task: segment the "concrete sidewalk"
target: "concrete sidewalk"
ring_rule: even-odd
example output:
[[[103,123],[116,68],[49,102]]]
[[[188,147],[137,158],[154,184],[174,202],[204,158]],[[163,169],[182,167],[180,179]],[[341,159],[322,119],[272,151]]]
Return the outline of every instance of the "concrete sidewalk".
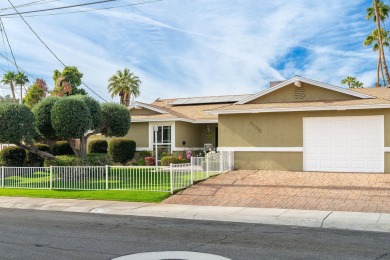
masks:
[[[143,203],[90,200],[62,199],[30,198],[22,197],[0,197],[0,208],[10,208],[40,210],[91,213],[94,214],[107,214],[173,218],[184,219],[205,220],[263,224],[286,225],[308,227],[342,229],[385,232],[390,232],[390,214],[382,213],[371,213],[327,211],[265,208],[229,207],[211,206],[204,206],[182,205]]]

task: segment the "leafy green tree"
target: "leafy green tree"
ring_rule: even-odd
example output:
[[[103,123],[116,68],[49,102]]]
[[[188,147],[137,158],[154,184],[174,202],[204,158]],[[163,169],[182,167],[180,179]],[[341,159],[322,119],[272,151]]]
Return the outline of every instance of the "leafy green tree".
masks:
[[[376,29],[380,32],[382,31],[381,27],[381,23],[382,23],[387,19],[389,15],[390,7],[379,0],[373,0],[373,4],[372,7],[367,8],[367,12],[366,19],[372,19],[374,23],[375,22],[377,27]],[[387,65],[383,46],[383,38],[381,33],[378,33],[378,45],[379,49],[378,49],[381,56],[381,62],[382,62],[386,77],[387,82],[390,83],[390,76]]]
[[[11,90],[13,101],[16,102],[16,100],[14,84],[16,80],[16,73],[11,71],[8,71],[6,74],[5,73],[1,82],[4,84],[9,85]]]
[[[125,68],[123,72],[118,70],[116,74],[109,78],[108,89],[112,97],[119,95],[120,99],[120,103],[128,107],[132,98],[136,98],[141,94],[139,89],[141,82],[138,76],[134,75],[129,69]]]
[[[106,103],[101,105],[101,108],[103,117],[103,121],[101,129],[101,134],[110,137],[114,136],[119,137],[125,136],[128,132],[130,127],[131,120],[130,119],[130,113],[128,109],[124,106],[119,104],[111,103]]]
[[[54,159],[55,157],[48,153],[41,151],[35,146],[33,142],[33,138],[35,134],[34,121],[34,115],[28,107],[22,104],[10,103],[0,103],[0,143],[11,143],[16,145],[44,158],[49,158]]]
[[[36,129],[39,135],[44,138],[49,139],[56,139],[57,137],[56,131],[53,128],[51,121],[51,111],[54,105],[60,98],[55,96],[51,96],[45,98],[33,107],[32,111],[35,117],[36,122],[35,123]]]
[[[37,79],[35,83],[29,88],[26,95],[24,99],[24,103],[31,109],[32,108],[40,101],[46,96],[47,89],[46,82],[42,79]]]
[[[380,83],[380,70],[382,73],[382,77],[383,85],[385,86],[386,84],[383,69],[381,58],[381,53],[379,52],[378,35],[378,30],[374,29],[370,35],[368,35],[363,43],[364,46],[373,46],[373,51],[378,51],[377,73],[376,75],[377,79],[376,85],[378,88],[381,84]],[[390,46],[390,39],[389,35],[390,35],[389,31],[384,31],[386,30],[381,29],[381,31],[383,42],[383,46],[388,47]]]
[[[91,135],[100,133],[107,136],[115,135],[116,136],[123,136],[128,133],[130,126],[130,115],[127,108],[118,104],[105,104],[101,105],[95,100],[88,96],[76,95],[78,96],[65,97],[61,98],[57,97],[50,97],[46,98],[35,106],[33,110],[37,121],[36,126],[38,131],[43,137],[52,139],[57,138],[67,139],[69,143],[76,155],[85,157],[87,153],[87,143],[88,139]],[[80,146],[76,145],[75,139],[79,140]]]
[[[19,71],[16,75],[15,79],[15,83],[20,86],[20,103],[24,102],[23,101],[23,88],[26,83],[29,83],[29,80],[27,76],[24,72]]]
[[[53,90],[52,95],[59,96],[64,96],[79,95],[79,94],[83,95],[87,95],[86,91],[78,87],[82,84],[82,81],[83,73],[80,72],[77,67],[73,66],[66,66],[63,70],[62,72],[55,70],[53,74],[53,79],[55,83],[55,86]]]
[[[346,76],[346,78],[345,78],[340,82],[343,84],[347,84],[349,89],[350,87],[351,89],[352,84],[356,81],[356,78],[351,76]]]

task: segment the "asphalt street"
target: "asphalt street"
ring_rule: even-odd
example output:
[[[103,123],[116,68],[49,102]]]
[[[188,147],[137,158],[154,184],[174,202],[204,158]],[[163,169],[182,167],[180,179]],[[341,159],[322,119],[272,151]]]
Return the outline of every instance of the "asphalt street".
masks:
[[[304,258],[315,259],[390,259],[390,233],[382,233],[280,226],[208,221],[109,215],[9,209],[0,209],[0,259],[111,259],[120,256],[143,252],[164,251],[185,251],[209,253],[232,259],[300,259]]]

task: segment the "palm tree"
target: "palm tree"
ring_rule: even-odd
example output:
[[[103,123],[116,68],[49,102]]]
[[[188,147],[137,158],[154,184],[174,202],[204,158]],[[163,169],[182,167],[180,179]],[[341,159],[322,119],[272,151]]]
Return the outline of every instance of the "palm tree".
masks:
[[[120,97],[120,103],[128,107],[131,99],[132,100],[140,95],[140,91],[139,89],[141,82],[138,76],[134,75],[129,69],[126,68],[122,71],[118,70],[116,74],[109,78],[108,89],[112,97],[119,95]]]
[[[373,0],[373,7],[368,8],[367,11],[366,19],[373,19],[377,26],[377,30],[380,32],[381,30],[381,22],[385,22],[384,21],[389,15],[390,7],[383,3],[382,1],[378,0]],[[384,54],[383,41],[381,33],[379,33],[378,34],[378,42],[379,50],[381,57],[381,61],[383,65],[386,77],[387,82],[389,83],[390,81],[390,77],[387,65],[385,56]]]
[[[16,76],[15,72],[9,71],[5,74],[4,73],[3,79],[1,81],[3,84],[10,85],[11,90],[12,94],[13,101],[16,102],[16,98],[15,93],[14,84]]]
[[[349,89],[350,87],[351,89],[352,84],[357,81],[355,77],[349,76],[345,76],[347,77],[340,82],[343,84],[347,84]]]
[[[371,34],[367,36],[363,44],[364,46],[368,46],[373,45],[373,51],[378,51],[377,75],[377,81],[376,86],[379,87],[380,85],[380,77],[379,75],[381,70],[382,74],[382,79],[384,87],[386,85],[381,59],[381,54],[379,51],[378,34],[378,30],[374,29]],[[390,36],[389,38],[390,32],[386,31],[382,29],[381,28],[381,32],[383,41],[383,46],[388,47],[390,46]]]
[[[350,88],[363,88],[363,83],[357,80],[353,82]]]
[[[27,82],[28,84],[29,80],[27,76],[24,72],[19,71],[16,75],[15,80],[16,84],[20,85],[20,103],[24,102],[23,101],[23,87]]]

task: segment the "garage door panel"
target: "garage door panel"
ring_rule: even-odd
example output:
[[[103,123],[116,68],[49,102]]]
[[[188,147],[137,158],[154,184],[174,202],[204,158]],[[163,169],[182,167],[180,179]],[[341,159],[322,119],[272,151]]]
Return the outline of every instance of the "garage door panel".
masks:
[[[338,117],[304,118],[304,124],[303,128],[304,134],[303,138],[304,142],[304,170],[311,171],[329,171],[352,172],[384,172],[384,116],[358,116],[356,117]]]

